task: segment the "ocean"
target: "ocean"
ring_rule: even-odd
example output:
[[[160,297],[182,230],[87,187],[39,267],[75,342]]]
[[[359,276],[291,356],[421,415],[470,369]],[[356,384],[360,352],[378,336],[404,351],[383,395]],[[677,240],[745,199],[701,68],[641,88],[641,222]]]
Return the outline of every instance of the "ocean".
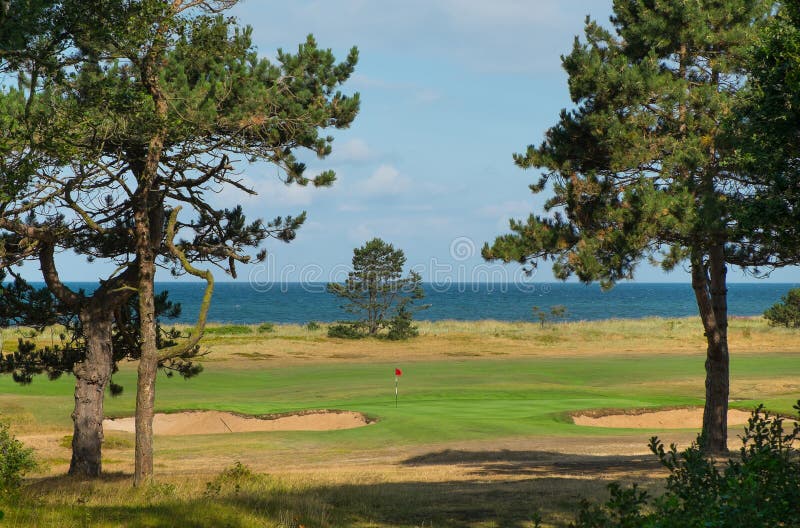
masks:
[[[428,284],[424,285],[426,295],[423,302],[431,307],[418,313],[414,317],[421,320],[471,320],[492,319],[506,321],[532,321],[532,306],[546,310],[555,305],[566,306],[566,320],[595,320],[615,318],[672,317],[694,316],[698,313],[690,284],[662,283],[623,283],[604,293],[597,285],[565,283],[507,284],[475,283]],[[341,300],[325,291],[325,283],[255,285],[229,282],[217,284],[209,316],[210,322],[248,324],[265,322],[284,323],[329,322],[348,318],[348,314],[341,309]],[[798,284],[758,283],[735,283],[729,285],[729,314],[736,316],[760,315],[790,289]],[[171,299],[182,304],[182,316],[178,322],[191,323],[196,316],[203,292],[202,283],[175,282],[156,284],[159,291],[168,290]],[[71,287],[91,289],[93,285],[72,283]]]

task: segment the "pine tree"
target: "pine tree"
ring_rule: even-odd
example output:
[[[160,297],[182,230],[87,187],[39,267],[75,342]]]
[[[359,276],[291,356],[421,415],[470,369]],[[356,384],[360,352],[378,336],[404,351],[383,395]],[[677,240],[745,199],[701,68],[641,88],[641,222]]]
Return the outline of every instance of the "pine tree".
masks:
[[[33,258],[42,264],[48,286],[61,303],[80,299],[60,282],[52,250],[67,247],[92,258],[115,261],[120,271],[100,286],[109,285],[105,304],[122,303],[135,293],[138,300],[141,354],[137,382],[137,427],[135,484],[152,477],[152,423],[158,363],[192,348],[200,340],[213,289],[213,273],[194,266],[204,262],[236,277],[236,265],[264,257],[264,252],[256,250],[267,237],[290,242],[305,219],[305,214],[248,222],[240,207],[229,210],[212,207],[210,202],[220,188],[227,187],[254,194],[239,178],[237,160],[264,161],[281,168],[286,184],[329,186],[335,178],[329,170],[309,178],[295,152],[305,150],[324,158],[331,152],[332,137],[321,135],[321,129],[348,127],[359,110],[359,95],[347,96],[338,90],[351,74],[358,58],[355,48],[338,64],[330,50],[320,49],[311,36],[293,53],[279,51],[276,62],[259,57],[251,42],[251,30],[220,14],[237,2],[230,0],[203,1],[115,0],[95,5],[73,0],[48,3],[47,18],[59,30],[42,30],[38,22],[23,21],[33,38],[7,41],[44,43],[41,49],[31,44],[0,46],[0,58],[16,76],[18,88],[8,88],[2,95],[14,104],[4,105],[22,125],[11,146],[3,151],[4,165],[22,176],[0,204],[0,226],[7,240],[2,266]],[[174,273],[190,273],[208,282],[195,332],[189,340],[159,351],[156,326],[154,280],[157,264],[171,265]],[[109,364],[108,337],[96,342],[102,359],[87,359],[87,364]],[[26,1],[11,2],[10,14],[22,17]],[[95,320],[86,320],[83,328],[97,327]],[[5,21],[0,29],[7,28],[15,25]]]
[[[773,3],[759,0],[692,1],[615,0],[611,31],[588,19],[583,43],[577,39],[571,53],[563,58],[574,109],[562,111],[559,122],[547,132],[543,143],[515,156],[518,167],[544,169],[542,178],[530,188],[536,193],[551,189],[554,195],[546,202],[544,215],[532,215],[525,221],[511,221],[511,234],[499,237],[482,251],[485,258],[536,264],[537,259],[552,260],[555,276],[561,279],[574,275],[584,282],[598,281],[605,287],[632,277],[641,261],[658,262],[667,272],[688,261],[694,293],[707,342],[706,369],[706,400],[703,423],[704,447],[708,453],[726,452],[729,367],[726,272],[731,265],[752,269],[793,263],[795,256],[773,251],[763,243],[777,227],[780,232],[782,219],[760,207],[753,198],[771,186],[759,173],[749,173],[736,163],[736,138],[730,132],[746,78],[747,50],[761,24],[768,18]],[[758,224],[750,220],[760,215]]]
[[[800,264],[800,140],[800,30],[800,6],[795,2],[781,2],[774,17],[761,27],[748,51],[746,65],[748,81],[729,121],[729,132],[737,146],[733,163],[741,172],[754,175],[760,183],[739,216],[742,220],[739,227],[745,236],[749,233],[754,242],[749,249],[753,263],[768,268],[775,265]]]
[[[363,329],[369,336],[376,336],[381,329],[391,325],[393,339],[414,336],[415,332],[411,325],[412,313],[427,306],[412,307],[413,303],[424,297],[419,273],[412,271],[403,279],[402,274],[406,259],[404,252],[378,238],[374,238],[359,248],[355,248],[352,260],[353,269],[344,283],[329,283],[327,288],[329,292],[340,297],[347,302],[342,307],[348,312],[358,316],[357,320],[350,323],[357,330]]]

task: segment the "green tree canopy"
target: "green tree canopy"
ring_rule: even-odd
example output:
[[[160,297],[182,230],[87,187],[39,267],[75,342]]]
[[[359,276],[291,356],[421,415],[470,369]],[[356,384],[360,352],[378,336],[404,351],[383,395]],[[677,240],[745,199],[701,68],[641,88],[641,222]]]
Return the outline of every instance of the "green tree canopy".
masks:
[[[762,208],[754,196],[768,193],[773,181],[737,165],[737,137],[730,132],[747,78],[748,51],[759,29],[771,14],[772,2],[759,0],[691,1],[615,0],[611,31],[587,18],[584,41],[576,39],[572,52],[563,58],[574,108],[562,110],[558,123],[548,130],[543,143],[513,157],[518,167],[543,169],[543,175],[531,188],[534,192],[551,191],[544,214],[533,214],[526,220],[510,222],[511,231],[483,249],[484,258],[535,264],[539,259],[552,260],[555,275],[562,280],[574,275],[584,282],[598,281],[606,288],[621,280],[633,278],[637,265],[643,261],[658,263],[667,271],[688,263],[701,320],[708,341],[706,395],[703,429],[708,452],[726,451],[729,378],[726,271],[730,264],[750,269],[794,263],[797,255],[771,250],[767,240],[784,225],[774,210]]]
[[[343,283],[328,283],[328,291],[346,301],[343,307],[347,312],[359,316],[355,326],[365,329],[369,335],[375,335],[394,321],[396,327],[408,328],[414,302],[424,297],[420,275],[412,270],[406,277],[401,277],[406,260],[404,252],[379,238],[374,238],[359,248],[355,248],[352,260],[353,271],[349,272],[347,280]],[[425,306],[415,306],[414,311],[425,308]],[[394,336],[400,332],[395,328]]]
[[[747,62],[748,82],[729,123],[730,133],[736,142],[735,164],[743,173],[756,174],[762,183],[740,216],[742,232],[759,234],[758,243],[752,246],[752,261],[758,265],[775,262],[800,264],[800,187],[797,183],[800,169],[800,6],[795,2],[782,2],[775,15],[765,24],[748,50]]]
[[[781,301],[773,305],[764,312],[764,316],[772,325],[789,327],[794,328],[800,328],[800,288],[793,288],[784,296],[782,296]]]

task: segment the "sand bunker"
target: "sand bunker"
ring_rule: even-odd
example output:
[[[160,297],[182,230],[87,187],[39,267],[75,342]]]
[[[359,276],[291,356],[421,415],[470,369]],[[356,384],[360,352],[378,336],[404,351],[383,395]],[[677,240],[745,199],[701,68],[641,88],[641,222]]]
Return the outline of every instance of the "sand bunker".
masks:
[[[164,414],[159,413],[154,416],[153,430],[155,435],[179,435],[212,434],[265,431],[323,431],[349,429],[367,425],[372,422],[362,414],[348,411],[311,411],[299,413],[266,417],[251,417],[227,412],[213,411],[193,411],[187,412]],[[106,431],[135,432],[134,417],[104,420],[103,426]]]
[[[575,425],[614,428],[665,429],[686,429],[693,428],[698,429],[702,428],[703,408],[684,408],[656,411],[644,411],[640,410],[629,412],[625,414],[579,414],[572,417]],[[728,425],[740,425],[745,424],[752,413],[734,409],[728,411]]]

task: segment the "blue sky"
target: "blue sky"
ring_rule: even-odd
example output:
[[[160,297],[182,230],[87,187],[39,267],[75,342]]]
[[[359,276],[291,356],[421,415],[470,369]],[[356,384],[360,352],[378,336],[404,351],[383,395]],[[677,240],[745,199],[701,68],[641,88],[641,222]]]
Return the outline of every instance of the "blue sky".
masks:
[[[581,33],[586,14],[605,22],[611,13],[611,0],[492,0],[294,0],[287,2],[243,1],[232,12],[253,29],[255,43],[262,54],[273,56],[277,47],[292,50],[312,32],[321,46],[331,48],[342,58],[352,44],[358,46],[361,60],[346,90],[361,92],[362,110],[351,129],[335,133],[334,153],[326,160],[306,159],[312,172],[333,168],[339,181],[329,190],[283,186],[273,167],[241,164],[243,176],[260,194],[253,198],[228,190],[217,196],[218,205],[242,204],[249,216],[267,218],[307,210],[310,219],[290,245],[270,240],[267,246],[270,255],[265,265],[245,267],[239,281],[310,280],[326,281],[339,278],[346,272],[354,248],[376,235],[400,247],[426,280],[518,280],[522,275],[517,267],[484,263],[478,254],[483,243],[506,231],[509,217],[522,217],[541,205],[545,197],[532,195],[527,187],[538,175],[515,168],[511,155],[541,141],[545,130],[556,121],[560,109],[570,104],[559,55],[569,52],[575,36]],[[63,277],[68,280],[95,280],[109,269],[62,254]],[[688,275],[679,271],[667,274],[643,264],[636,279],[643,282],[688,281]],[[774,272],[771,282],[800,282],[800,272],[794,269]],[[529,281],[553,281],[549,268],[543,265]],[[736,270],[728,274],[731,281],[748,280]],[[26,276],[37,278],[35,266],[27,265]]]

